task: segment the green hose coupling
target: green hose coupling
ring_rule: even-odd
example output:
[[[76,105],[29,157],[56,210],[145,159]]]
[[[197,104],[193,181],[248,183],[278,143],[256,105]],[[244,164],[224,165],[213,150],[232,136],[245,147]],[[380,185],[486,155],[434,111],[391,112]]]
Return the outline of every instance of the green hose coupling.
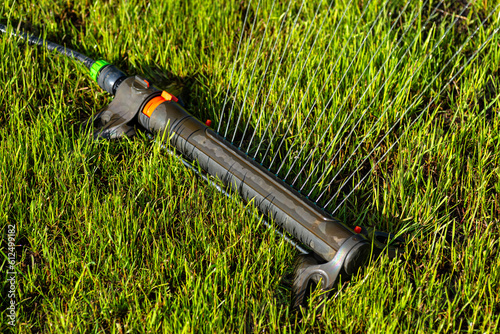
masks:
[[[106,66],[110,64],[104,60],[96,60],[92,65],[90,69],[90,74],[91,78],[97,82],[98,75],[100,72],[105,66]]]
[[[114,95],[118,87],[123,80],[128,76],[124,73],[114,66],[103,60],[99,60],[94,62],[90,68],[90,76],[98,83],[101,88],[105,90],[109,93]]]

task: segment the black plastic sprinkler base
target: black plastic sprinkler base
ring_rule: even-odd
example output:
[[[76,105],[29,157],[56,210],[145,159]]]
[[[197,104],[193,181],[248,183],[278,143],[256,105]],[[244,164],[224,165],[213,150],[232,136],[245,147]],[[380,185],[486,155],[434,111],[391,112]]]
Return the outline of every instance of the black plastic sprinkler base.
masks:
[[[304,304],[310,284],[319,283],[324,291],[332,291],[339,282],[340,276],[344,280],[355,274],[372,256],[385,252],[393,258],[402,243],[401,239],[393,240],[396,247],[390,247],[376,239],[382,237],[389,242],[390,236],[380,232],[372,233],[358,227],[353,229],[333,217],[238,149],[203,123],[192,116],[178,102],[176,97],[151,85],[148,80],[138,76],[128,77],[117,68],[101,60],[95,61],[74,51],[53,43],[44,41],[28,34],[14,34],[84,62],[90,70],[91,77],[96,80],[100,87],[115,96],[114,100],[94,118],[95,138],[113,139],[125,136],[131,137],[135,135],[136,129],[134,124],[160,138],[170,137],[170,145],[188,161],[195,162],[210,175],[221,180],[227,193],[238,193],[245,201],[253,203],[263,215],[271,219],[281,228],[307,247],[314,254],[298,265],[293,290],[295,294],[295,306]],[[6,32],[5,26],[0,26],[1,31]]]

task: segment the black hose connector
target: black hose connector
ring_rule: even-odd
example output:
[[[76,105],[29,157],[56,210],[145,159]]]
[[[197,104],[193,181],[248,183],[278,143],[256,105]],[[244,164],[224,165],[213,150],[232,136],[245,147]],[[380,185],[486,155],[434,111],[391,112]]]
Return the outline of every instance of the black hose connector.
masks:
[[[127,78],[126,74],[113,65],[107,65],[101,69],[99,74],[97,78],[97,81],[100,87],[109,93],[115,95],[116,91],[123,80]]]

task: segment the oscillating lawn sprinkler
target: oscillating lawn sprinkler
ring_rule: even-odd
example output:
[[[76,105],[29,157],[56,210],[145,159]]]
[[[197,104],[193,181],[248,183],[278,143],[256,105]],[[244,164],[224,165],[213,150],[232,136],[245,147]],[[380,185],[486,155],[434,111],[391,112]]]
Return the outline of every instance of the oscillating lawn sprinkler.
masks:
[[[402,243],[402,239],[395,239],[388,234],[369,230],[358,226],[351,228],[338,220],[294,189],[190,114],[179,103],[176,97],[151,85],[149,81],[139,76],[128,76],[114,66],[102,60],[95,61],[77,52],[27,34],[16,33],[33,44],[41,45],[83,62],[89,68],[91,77],[96,81],[102,89],[115,96],[114,100],[94,118],[95,138],[115,139],[125,136],[132,137],[136,131],[135,124],[154,135],[171,138],[170,145],[188,161],[197,162],[202,169],[215,178],[220,179],[229,193],[238,193],[245,201],[252,202],[262,214],[273,220],[275,224],[306,246],[311,252],[298,261],[293,287],[296,306],[304,304],[311,287],[321,283],[321,289],[329,293],[335,288],[341,277],[344,281],[354,274],[372,257],[384,252],[390,257],[394,257]],[[6,28],[0,25],[0,31],[6,32]],[[392,248],[386,244],[393,239]]]

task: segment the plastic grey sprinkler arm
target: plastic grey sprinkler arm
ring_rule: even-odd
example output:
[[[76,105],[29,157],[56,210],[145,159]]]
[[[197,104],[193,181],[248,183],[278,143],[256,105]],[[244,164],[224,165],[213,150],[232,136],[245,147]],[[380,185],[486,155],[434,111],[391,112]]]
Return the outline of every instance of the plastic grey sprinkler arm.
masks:
[[[230,191],[237,192],[245,200],[254,204],[262,213],[271,218],[281,227],[311,249],[325,263],[310,266],[302,270],[297,280],[306,286],[312,276],[321,277],[324,290],[333,288],[340,274],[349,275],[356,273],[358,269],[369,257],[371,250],[371,244],[363,234],[357,233],[331,216],[242,152],[191,115],[176,102],[176,98],[167,92],[163,92],[151,86],[148,81],[137,76],[127,78],[120,83],[114,100],[97,118],[101,128],[96,137],[112,138],[131,134],[132,129],[129,124],[136,117],[139,124],[151,132],[170,138],[170,145],[190,161],[197,161],[201,168],[214,177],[219,178]]]

